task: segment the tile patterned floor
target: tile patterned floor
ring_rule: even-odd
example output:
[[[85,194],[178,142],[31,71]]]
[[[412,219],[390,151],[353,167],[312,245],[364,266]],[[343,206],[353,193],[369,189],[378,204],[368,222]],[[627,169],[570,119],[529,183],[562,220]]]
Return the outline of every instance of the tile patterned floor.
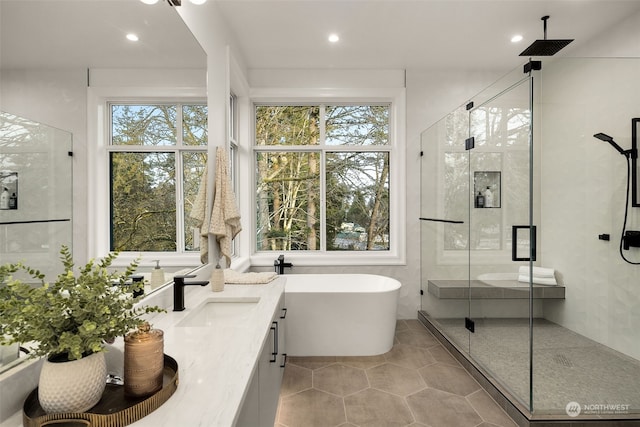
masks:
[[[387,353],[379,356],[359,357],[292,357],[288,359],[284,375],[275,427],[482,427],[516,427],[516,425],[479,385],[442,346],[425,327],[416,320],[401,320],[397,323],[394,347]]]

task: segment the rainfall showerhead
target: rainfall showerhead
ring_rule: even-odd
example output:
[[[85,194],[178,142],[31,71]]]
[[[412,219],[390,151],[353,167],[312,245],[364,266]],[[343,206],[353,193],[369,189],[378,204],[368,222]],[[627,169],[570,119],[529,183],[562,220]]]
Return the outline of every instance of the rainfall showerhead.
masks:
[[[602,141],[607,142],[613,146],[620,154],[626,155],[626,151],[621,148],[613,139],[612,137],[606,134],[602,133],[597,133],[592,136]]]
[[[544,16],[540,19],[543,21],[544,35],[544,39],[540,40],[536,40],[518,56],[553,56],[575,39],[547,39],[547,21],[550,16]]]

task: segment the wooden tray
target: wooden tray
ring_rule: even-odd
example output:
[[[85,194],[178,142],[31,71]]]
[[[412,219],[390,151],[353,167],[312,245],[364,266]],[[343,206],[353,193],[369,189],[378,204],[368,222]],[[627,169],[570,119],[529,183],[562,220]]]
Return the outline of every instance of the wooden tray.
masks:
[[[124,386],[107,384],[101,400],[87,412],[80,413],[46,414],[40,405],[38,399],[38,389],[33,390],[26,399],[23,408],[23,427],[42,427],[46,426],[65,427],[116,427],[128,425],[144,417],[162,405],[177,390],[178,380],[178,364],[174,359],[164,354],[163,388],[149,397],[133,398],[124,396]]]

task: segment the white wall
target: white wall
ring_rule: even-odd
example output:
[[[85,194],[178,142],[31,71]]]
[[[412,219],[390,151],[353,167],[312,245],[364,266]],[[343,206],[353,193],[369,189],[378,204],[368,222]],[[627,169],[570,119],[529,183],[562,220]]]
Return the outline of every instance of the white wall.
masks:
[[[621,57],[635,58],[640,57],[640,43],[638,40],[638,34],[640,31],[640,12],[631,15],[614,27],[608,29],[603,33],[587,41],[573,51],[571,56],[576,57]]]
[[[595,139],[592,135],[601,131],[611,136],[624,149],[631,148],[631,118],[640,118],[640,106],[636,98],[640,91],[640,59],[608,59],[567,59],[549,64],[542,70],[541,117],[541,198],[542,214],[541,218],[542,264],[558,270],[566,287],[566,300],[545,304],[545,317],[566,327],[640,360],[640,341],[636,338],[640,326],[640,266],[625,263],[618,252],[624,214],[627,174],[625,158],[605,142]],[[640,208],[629,208],[628,230],[640,230]],[[640,249],[634,248],[623,253],[632,261],[640,262]],[[599,234],[610,234],[611,241],[598,240]]]
[[[558,269],[567,285],[566,301],[545,304],[545,317],[592,339],[640,360],[640,342],[636,337],[640,327],[640,266],[624,263],[619,254],[619,242],[624,212],[626,165],[624,158],[606,143],[595,139],[592,135],[598,132],[606,133],[625,149],[631,147],[631,118],[640,117],[640,106],[637,100],[640,89],[640,13],[636,13],[615,27],[584,44],[573,56],[612,58],[629,58],[622,59],[558,61],[542,69],[542,195],[543,262]],[[640,208],[630,208],[628,229],[640,229]],[[640,250],[634,249],[624,252],[630,260],[640,262]],[[598,234],[611,234],[610,242],[598,240]]]

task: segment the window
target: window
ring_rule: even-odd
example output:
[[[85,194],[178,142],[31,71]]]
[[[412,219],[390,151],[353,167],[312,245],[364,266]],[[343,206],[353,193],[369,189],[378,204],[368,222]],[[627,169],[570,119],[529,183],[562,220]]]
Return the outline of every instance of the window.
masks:
[[[189,252],[199,250],[199,241],[196,221],[189,216],[206,165],[207,155],[207,106],[202,104],[159,103],[149,104],[138,104],[114,103],[109,105],[110,117],[110,137],[108,146],[110,174],[110,250],[115,251]]]
[[[256,230],[256,250],[262,251],[390,251],[390,158],[393,154],[389,128],[390,104],[323,105],[257,105],[255,110]]]

